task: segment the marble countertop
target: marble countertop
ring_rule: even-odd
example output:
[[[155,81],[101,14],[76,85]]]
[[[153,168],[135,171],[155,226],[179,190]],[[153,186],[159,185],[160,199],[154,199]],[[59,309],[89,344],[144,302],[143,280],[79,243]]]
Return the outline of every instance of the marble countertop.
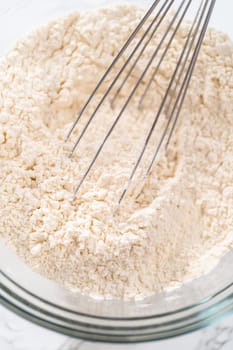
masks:
[[[205,329],[190,334],[166,340],[155,342],[132,344],[109,344],[89,342],[70,338],[53,332],[40,327],[22,319],[11,312],[0,306],[0,349],[3,350],[125,350],[172,350],[181,350],[185,349],[190,350],[233,350],[233,315],[228,317],[215,325],[209,327]]]

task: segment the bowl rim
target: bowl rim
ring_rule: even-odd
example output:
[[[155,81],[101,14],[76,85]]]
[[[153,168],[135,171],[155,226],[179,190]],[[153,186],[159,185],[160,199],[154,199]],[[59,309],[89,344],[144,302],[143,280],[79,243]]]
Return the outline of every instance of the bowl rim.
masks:
[[[117,343],[125,343],[138,342],[167,339],[172,337],[189,333],[208,326],[231,313],[233,309],[233,282],[208,297],[186,307],[151,316],[137,317],[128,317],[123,319],[118,317],[104,317],[73,311],[52,303],[36,295],[14,281],[4,272],[0,270],[0,303],[4,306],[18,315],[38,325],[65,335],[86,340]]]

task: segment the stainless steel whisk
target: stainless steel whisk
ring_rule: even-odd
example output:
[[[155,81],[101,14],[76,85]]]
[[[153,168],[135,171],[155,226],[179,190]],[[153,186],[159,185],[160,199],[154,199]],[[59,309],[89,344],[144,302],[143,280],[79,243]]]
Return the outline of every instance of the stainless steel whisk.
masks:
[[[161,50],[161,55],[143,92],[140,98],[139,107],[140,109],[149,90],[182,23],[189,12],[195,12],[193,19],[190,23],[190,27],[186,38],[178,59],[177,64],[169,81],[161,103],[156,113],[150,129],[145,138],[144,144],[120,198],[119,203],[122,201],[130,185],[141,162],[161,114],[165,111],[167,118],[163,132],[157,143],[156,148],[145,175],[148,175],[163,144],[167,148],[177,123],[202,43],[216,0],[181,0],[178,4],[174,13],[169,19],[167,27],[152,55],[129,94],[127,98],[106,134],[80,181],[75,191],[76,195],[92,168],[100,154],[104,146],[136,92],[139,86],[157,57]],[[66,138],[66,142],[70,137],[87,108],[91,103],[108,76],[132,42],[143,29],[144,30],[124,62],[118,70],[114,78],[101,96],[100,100],[94,110],[89,116],[70,153],[71,158],[76,150],[80,142],[102,105],[109,96],[117,82],[121,81],[111,100],[112,104],[115,104],[118,97],[127,80],[131,75],[149,44],[157,32],[162,23],[176,2],[175,0],[155,0],[151,6],[112,62],[98,83],[82,108]],[[126,71],[125,77],[120,81],[120,78]],[[164,48],[164,40],[168,40]],[[131,68],[126,72],[128,66]]]

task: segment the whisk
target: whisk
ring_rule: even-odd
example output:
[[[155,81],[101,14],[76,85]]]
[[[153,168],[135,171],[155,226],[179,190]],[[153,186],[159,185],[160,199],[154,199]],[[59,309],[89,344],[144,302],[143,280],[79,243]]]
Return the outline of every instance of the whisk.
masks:
[[[82,108],[67,136],[66,141],[68,140],[90,104],[120,59],[130,46],[134,40],[138,39],[124,62],[117,71],[114,78],[109,84],[104,93],[101,94],[100,99],[93,112],[91,112],[70,153],[70,158],[77,149],[80,142],[90,126],[98,111],[109,96],[116,84],[119,84],[111,100],[112,105],[115,104],[121,91],[142,57],[144,52],[157,32],[167,15],[168,17],[167,26],[158,44],[154,49],[153,53],[119,111],[96,151],[80,181],[75,191],[75,196],[93,167],[103,148],[133,97],[142,81],[147,74],[155,60],[159,58],[146,85],[140,98],[138,108],[142,108],[143,102],[163,62],[172,43],[186,16],[191,13],[194,13],[193,20],[188,22],[189,28],[176,65],[163,96],[162,100],[156,112],[149,131],[145,138],[143,146],[126,184],[119,200],[119,204],[122,201],[129,187],[142,160],[159,119],[162,113],[166,113],[167,119],[161,135],[155,148],[153,156],[145,173],[145,177],[149,174],[159,152],[163,144],[166,150],[169,144],[178,120],[180,113],[190,82],[202,43],[216,0],[183,0],[176,4],[176,0],[155,0],[146,13],[105,72]],[[176,6],[172,16],[168,16],[175,4]],[[140,34],[139,38],[136,37]]]

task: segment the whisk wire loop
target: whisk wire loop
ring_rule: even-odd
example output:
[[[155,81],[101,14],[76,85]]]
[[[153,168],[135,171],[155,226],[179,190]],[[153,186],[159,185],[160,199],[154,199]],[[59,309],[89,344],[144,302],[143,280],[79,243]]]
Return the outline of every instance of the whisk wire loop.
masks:
[[[131,60],[135,53],[138,49],[154,23],[158,18],[158,15],[156,15],[152,22],[147,29],[139,41],[134,48],[130,55],[117,74],[110,85],[109,86],[94,110],[94,111],[89,118],[81,132],[74,146],[71,151],[70,156],[71,157],[75,151],[80,142],[92,121],[96,115],[98,111],[103,104],[106,99],[109,95],[112,89]],[[156,29],[157,29],[168,12],[169,9],[174,1],[174,0],[169,1],[171,2],[167,1],[169,6],[168,6],[163,14],[160,19],[158,25],[157,23]],[[83,109],[75,122],[75,127],[83,114]]]
[[[176,127],[193,73],[201,47],[216,1],[217,0],[201,0],[184,42],[183,46],[176,65],[155,116],[152,124],[147,134],[141,150],[119,200],[119,204],[123,200],[129,187],[144,156],[155,130],[157,123],[163,113],[167,119],[162,134],[157,144],[152,158],[146,171],[144,179],[150,172],[161,148],[165,142],[165,150],[166,150]],[[128,66],[131,65],[125,76],[110,101],[113,107],[117,98],[145,52],[165,18],[170,12],[172,6],[176,0],[165,0],[167,1],[156,0],[151,6],[105,72],[82,108],[67,136],[66,141],[69,139],[76,126],[108,76],[119,60],[142,29],[148,20],[149,22],[144,32],[134,46],[126,60],[121,66],[119,70],[102,96],[81,131],[69,155],[72,156],[96,115],[98,111],[109,96],[114,87]],[[162,37],[152,53],[146,65],[137,79],[135,84],[123,104],[101,142],[82,177],[75,191],[75,196],[93,167],[103,148],[135,94],[139,86],[145,78],[162,49],[161,55],[152,71],[152,75],[147,83],[139,100],[138,108],[142,108],[145,99],[174,40],[194,0],[181,0],[177,9],[173,15],[169,20]],[[153,19],[149,18],[153,15]]]
[[[65,139],[65,143],[68,140],[75,128],[80,119],[95,95],[98,91],[107,77],[123,54],[131,43],[132,41],[143,26],[144,24],[153,12],[156,7],[160,1],[161,0],[155,0],[140,22],[124,44],[120,51],[118,53],[97,84],[85,103],[82,108],[79,114],[68,133]]]

